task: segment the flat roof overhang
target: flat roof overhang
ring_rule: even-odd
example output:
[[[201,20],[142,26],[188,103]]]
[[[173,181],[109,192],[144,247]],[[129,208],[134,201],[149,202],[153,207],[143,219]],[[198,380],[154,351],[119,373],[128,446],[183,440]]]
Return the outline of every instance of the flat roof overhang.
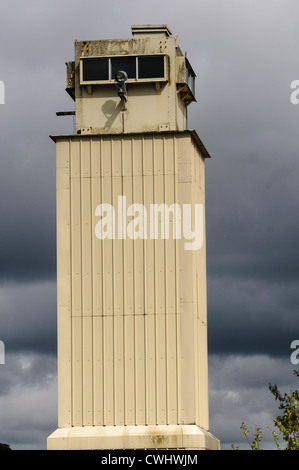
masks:
[[[155,136],[168,135],[174,135],[172,136],[181,135],[190,135],[194,143],[199,151],[205,159],[211,157],[207,150],[202,141],[195,130],[191,130],[177,131],[169,130],[171,131],[157,131],[124,133],[121,134],[117,133],[98,133],[76,134],[54,135],[50,135],[50,137],[55,143],[60,140],[67,139],[78,139],[94,137],[117,137],[144,136],[157,135]]]

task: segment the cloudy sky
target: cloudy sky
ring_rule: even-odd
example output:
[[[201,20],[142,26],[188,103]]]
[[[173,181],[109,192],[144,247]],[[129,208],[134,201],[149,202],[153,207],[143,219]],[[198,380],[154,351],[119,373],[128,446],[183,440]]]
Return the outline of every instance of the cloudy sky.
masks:
[[[206,164],[209,359],[210,430],[221,442],[222,448],[229,450],[232,442],[248,449],[239,428],[243,420],[253,431],[256,424],[265,429],[264,447],[273,445],[265,428],[272,423],[276,403],[268,390],[269,381],[288,391],[291,384],[298,385],[292,371],[296,366],[291,363],[291,342],[299,338],[299,264],[298,250],[299,228],[299,107],[290,102],[291,81],[299,79],[298,30],[299,5],[297,0],[165,0],[113,2],[90,0],[0,0],[0,79],[5,85],[5,103],[0,106],[0,339],[5,345],[5,364],[0,364],[0,441],[10,444],[13,449],[46,449],[46,437],[57,428],[56,363],[55,145],[49,138],[50,134],[73,133],[72,117],[56,117],[56,111],[73,110],[73,103],[65,91],[65,61],[73,60],[74,40],[121,38],[131,37],[131,24],[163,23],[170,27],[197,73],[197,102],[189,107],[189,127],[196,130],[212,157]]]

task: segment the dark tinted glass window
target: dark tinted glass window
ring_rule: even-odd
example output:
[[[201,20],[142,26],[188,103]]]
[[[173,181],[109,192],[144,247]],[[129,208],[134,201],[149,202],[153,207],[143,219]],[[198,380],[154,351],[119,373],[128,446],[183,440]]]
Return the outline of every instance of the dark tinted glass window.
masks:
[[[188,85],[190,89],[194,96],[195,81],[195,77],[193,72],[186,64],[186,80]]]
[[[140,79],[145,78],[164,78],[164,56],[148,56],[140,57],[139,55],[138,62],[139,66],[138,67],[138,75]]]
[[[116,58],[111,58],[111,78],[114,79],[115,73],[119,71],[125,71],[127,74],[129,79],[132,78],[136,78],[136,58],[134,57],[114,57]]]
[[[84,58],[83,61],[83,81],[108,80],[109,79],[108,58]]]

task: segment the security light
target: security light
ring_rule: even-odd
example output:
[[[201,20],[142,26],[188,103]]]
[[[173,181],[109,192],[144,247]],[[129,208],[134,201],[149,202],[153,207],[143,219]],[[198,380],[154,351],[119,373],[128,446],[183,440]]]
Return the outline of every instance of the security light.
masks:
[[[121,100],[122,104],[122,111],[126,110],[125,104],[127,100],[127,94],[125,82],[128,80],[128,76],[126,72],[121,70],[115,73],[115,83],[119,90],[118,94]]]
[[[128,76],[126,72],[124,71],[117,71],[115,75],[115,81],[117,84],[121,84],[125,83],[128,79]]]

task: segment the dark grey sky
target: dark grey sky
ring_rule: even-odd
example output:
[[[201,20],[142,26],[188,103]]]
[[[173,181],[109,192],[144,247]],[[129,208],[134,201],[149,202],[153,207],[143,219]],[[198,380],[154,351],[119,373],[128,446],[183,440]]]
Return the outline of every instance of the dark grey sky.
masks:
[[[131,24],[166,23],[179,38],[180,47],[188,52],[188,57],[197,74],[197,102],[189,107],[189,127],[196,129],[212,157],[206,164],[209,357],[211,431],[220,439],[223,449],[242,439],[240,428],[241,422],[266,426],[272,422],[271,413],[275,408],[266,384],[270,381],[287,388],[293,380],[290,343],[299,337],[298,311],[299,299],[298,281],[299,195],[299,107],[290,103],[290,83],[299,77],[298,47],[299,35],[297,24],[299,6],[297,0],[187,0],[183,3],[166,0],[144,2],[129,0],[123,4],[87,0],[83,3],[76,0],[26,0],[2,0],[0,8],[0,78],[5,84],[5,105],[0,105],[0,336],[6,347],[6,363],[0,367],[0,442],[9,442],[15,449],[45,448],[47,436],[57,427],[56,376],[55,145],[49,138],[49,134],[72,133],[72,117],[56,118],[56,111],[73,109],[73,102],[65,92],[65,62],[73,59],[74,40],[131,37]]]

